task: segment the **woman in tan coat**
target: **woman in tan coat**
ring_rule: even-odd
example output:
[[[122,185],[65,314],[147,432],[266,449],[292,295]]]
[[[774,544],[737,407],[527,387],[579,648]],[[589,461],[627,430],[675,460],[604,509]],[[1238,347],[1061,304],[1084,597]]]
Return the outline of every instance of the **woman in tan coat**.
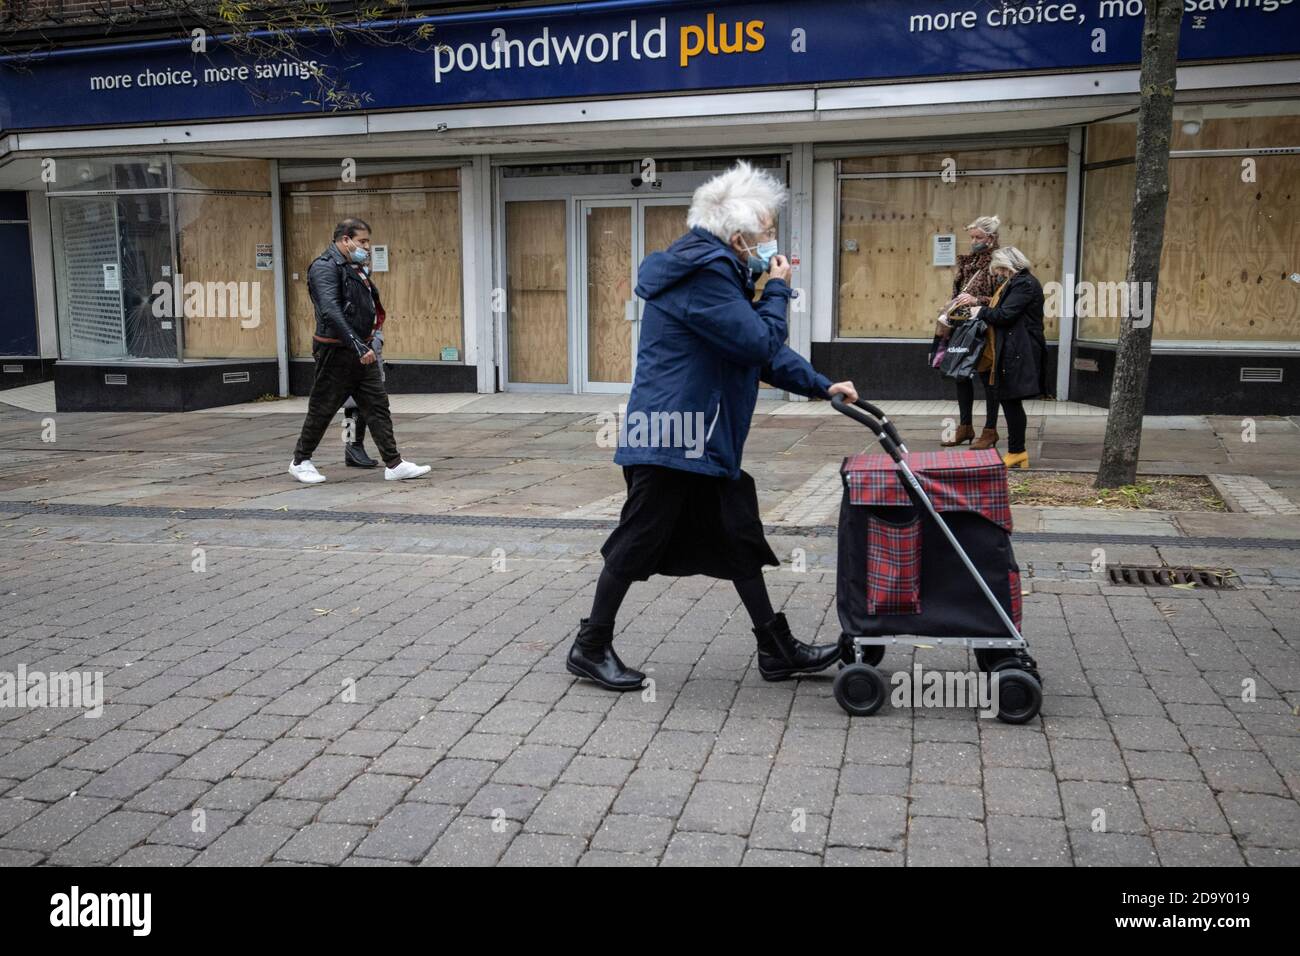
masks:
[[[971,252],[957,256],[952,298],[944,308],[945,319],[941,318],[935,333],[947,338],[956,324],[969,318],[971,306],[987,306],[994,291],[993,279],[988,269],[993,253],[998,247],[999,216],[980,216],[966,227],[971,241]],[[993,448],[1000,439],[996,430],[999,409],[996,394],[985,387],[986,411],[985,426],[977,439],[973,427],[974,383],[970,379],[956,382],[960,416],[959,426],[953,438],[942,442],[945,447],[971,442],[971,449]]]

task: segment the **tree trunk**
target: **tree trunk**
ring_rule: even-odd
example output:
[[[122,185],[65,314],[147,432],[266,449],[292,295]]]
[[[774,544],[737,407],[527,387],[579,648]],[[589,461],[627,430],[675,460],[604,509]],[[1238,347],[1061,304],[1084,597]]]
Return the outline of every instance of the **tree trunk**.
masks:
[[[1142,39],[1140,105],[1137,122],[1135,161],[1135,192],[1131,226],[1131,240],[1126,279],[1130,292],[1126,314],[1122,316],[1102,458],[1095,486],[1099,488],[1113,488],[1135,482],[1140,449],[1143,413],[1145,409],[1153,325],[1169,188],[1169,156],[1172,130],[1177,54],[1184,0],[1147,0]]]

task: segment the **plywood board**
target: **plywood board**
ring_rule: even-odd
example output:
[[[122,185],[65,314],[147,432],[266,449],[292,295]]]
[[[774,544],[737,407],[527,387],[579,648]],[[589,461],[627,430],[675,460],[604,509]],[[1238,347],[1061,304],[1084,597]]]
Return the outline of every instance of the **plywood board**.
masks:
[[[1115,123],[1097,123],[1087,127],[1085,158],[1086,163],[1097,163],[1116,159],[1131,158],[1135,151],[1136,125],[1131,122],[1117,122]]]
[[[981,169],[1014,169],[1065,166],[1067,161],[1067,148],[1065,144],[1043,146],[971,150],[955,150],[950,152],[912,153],[850,158],[841,161],[841,173],[905,172],[918,171],[942,172],[945,168],[945,160],[954,160],[956,170]]]
[[[948,183],[936,178],[842,180],[839,265],[838,334],[846,337],[929,338],[940,310],[951,296],[954,268],[932,266],[932,236],[954,232],[963,250],[970,246],[963,226],[982,214],[1001,216],[1000,244],[1017,246],[1032,262],[1034,275],[1044,284],[1060,278],[1065,210],[1065,173],[1039,173],[963,178]],[[1059,316],[1045,318],[1045,332],[1050,341],[1059,335]]]
[[[1129,164],[1087,171],[1084,175],[1083,225],[1081,247],[1081,280],[1094,284],[1102,282],[1123,281],[1126,274],[1129,249],[1130,224],[1134,197],[1135,167]],[[1076,322],[1078,337],[1082,339],[1111,340],[1116,337],[1119,322],[1118,317],[1093,315],[1078,315]]]
[[[248,191],[253,190],[270,191],[270,163],[266,160],[240,159],[235,160],[176,156],[173,160],[174,187],[180,188]]]
[[[1280,147],[1300,147],[1300,115],[1223,117],[1202,119],[1200,129],[1194,133],[1184,132],[1185,111],[1175,117],[1171,142],[1171,150],[1216,149],[1262,149]],[[1136,121],[1094,123],[1087,128],[1086,162],[1091,163],[1134,156],[1136,148]]]
[[[291,356],[309,357],[315,320],[307,288],[307,268],[331,241],[335,225],[343,218],[358,217],[372,224],[371,243],[389,246],[389,272],[372,274],[388,314],[384,329],[385,358],[438,360],[444,347],[455,347],[464,357],[461,223],[458,192],[424,192],[408,193],[363,193],[340,195],[287,194],[284,198],[287,291]]]
[[[1300,246],[1300,156],[1256,156],[1255,182],[1243,182],[1240,157],[1174,158],[1170,166],[1171,183],[1153,334],[1156,339],[1168,341],[1300,341],[1300,286],[1291,280]],[[1087,172],[1085,199],[1083,278],[1096,283],[1125,281],[1133,197],[1133,166]],[[1115,316],[1080,319],[1080,335],[1091,339],[1110,340],[1118,335],[1119,319]]]
[[[511,382],[561,384],[568,381],[568,320],[566,231],[565,224],[566,202],[562,200],[507,202],[506,207],[507,327],[509,360],[509,378]]]
[[[204,284],[202,315],[184,315],[183,354],[186,359],[272,357],[276,355],[276,321],[273,271],[255,269],[257,245],[270,245],[272,237],[270,197],[176,194],[175,199],[179,274],[184,285],[194,282]],[[228,283],[235,283],[234,298],[230,297]],[[213,283],[213,295],[209,300],[208,283]]]
[[[351,181],[343,179],[345,171],[341,164],[338,177],[326,179],[299,181],[285,184],[285,191],[289,193],[345,190],[358,192],[404,188],[428,189],[438,187],[459,187],[459,167],[406,172],[366,175],[366,164],[363,159],[354,170],[355,179]]]
[[[645,232],[643,243],[646,254],[667,249],[671,244],[686,233],[688,229],[686,221],[689,203],[666,205],[653,205],[647,204],[643,206],[644,228]]]
[[[586,305],[588,377],[591,382],[630,382],[632,374],[631,348],[633,325],[627,319],[628,305],[632,298],[632,242],[634,209],[630,206],[590,206],[584,208],[586,235]]]
[[[1205,149],[1250,149],[1274,147],[1300,147],[1300,115],[1283,116],[1256,116],[1211,118],[1201,120],[1201,129],[1195,133],[1184,132],[1182,121],[1175,119],[1171,146],[1172,150]]]

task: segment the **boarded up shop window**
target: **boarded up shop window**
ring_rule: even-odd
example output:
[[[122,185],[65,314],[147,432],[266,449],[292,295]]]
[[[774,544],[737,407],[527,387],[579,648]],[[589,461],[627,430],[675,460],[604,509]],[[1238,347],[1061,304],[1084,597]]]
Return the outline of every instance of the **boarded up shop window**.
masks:
[[[958,253],[970,251],[965,225],[981,215],[1001,216],[1000,244],[1018,246],[1032,261],[1034,273],[1042,283],[1060,280],[1066,195],[1066,146],[1058,145],[872,156],[841,161],[837,315],[839,337],[930,339],[938,313],[952,295],[954,267],[933,265],[933,237],[954,234]],[[1059,313],[1045,317],[1045,334],[1050,341],[1059,337]],[[944,179],[944,169],[955,169],[959,174]]]
[[[385,360],[441,360],[443,348],[453,348],[463,362],[464,346],[461,226],[459,169],[448,168],[357,177],[356,182],[343,183],[339,178],[284,183],[283,194],[290,356],[310,359],[315,320],[307,288],[307,267],[331,242],[335,225],[344,218],[359,217],[372,225],[372,245],[386,246],[388,271],[373,273],[388,316],[383,330]]]
[[[1268,115],[1232,116],[1226,107],[1209,107],[1185,128],[1186,114],[1176,114],[1170,171],[1170,193],[1153,336],[1163,342],[1245,342],[1294,343],[1300,340],[1300,289],[1290,275],[1297,272],[1296,250],[1300,248],[1300,156],[1294,154],[1252,155],[1250,150],[1283,147],[1300,148],[1300,107],[1271,104]],[[1131,159],[1134,147],[1133,123],[1103,123],[1089,128],[1084,198],[1081,276],[1095,292],[1091,305],[1081,304],[1079,338],[1094,341],[1116,341],[1124,307],[1126,275],[1134,185],[1133,163],[1095,167],[1090,164]],[[1178,155],[1188,150],[1234,150],[1230,155]]]

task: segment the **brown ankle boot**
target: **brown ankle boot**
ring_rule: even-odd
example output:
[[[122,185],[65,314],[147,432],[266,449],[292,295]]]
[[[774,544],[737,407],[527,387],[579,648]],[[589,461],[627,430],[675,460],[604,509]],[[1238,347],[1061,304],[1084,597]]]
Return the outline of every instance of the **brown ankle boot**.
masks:
[[[999,435],[996,429],[986,427],[982,429],[980,435],[971,443],[970,448],[973,450],[981,450],[995,447],[999,439]]]
[[[942,447],[950,447],[971,441],[975,436],[973,426],[969,424],[960,424],[952,440],[940,442]]]

